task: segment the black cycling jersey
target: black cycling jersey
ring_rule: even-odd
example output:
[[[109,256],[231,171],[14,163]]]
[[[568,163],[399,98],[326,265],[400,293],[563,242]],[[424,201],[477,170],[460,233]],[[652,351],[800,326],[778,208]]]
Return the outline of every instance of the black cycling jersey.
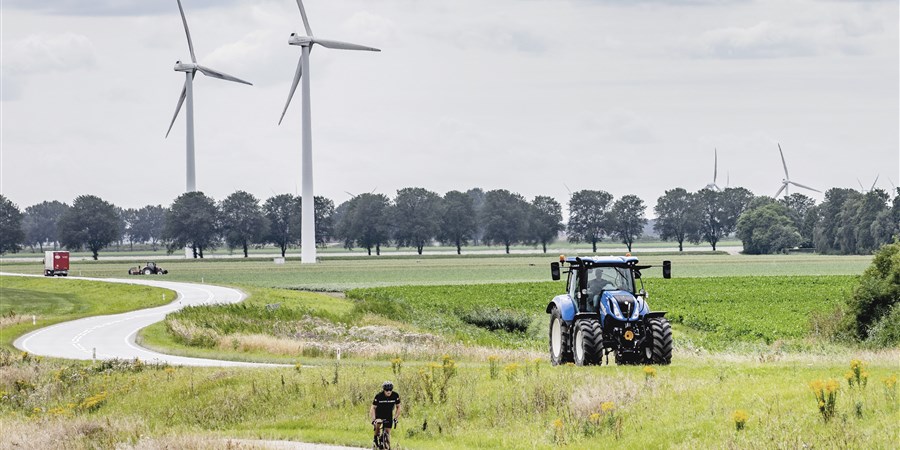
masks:
[[[400,395],[396,392],[391,392],[390,396],[386,395],[383,391],[376,394],[372,404],[375,406],[375,419],[392,420],[395,406],[401,404]]]

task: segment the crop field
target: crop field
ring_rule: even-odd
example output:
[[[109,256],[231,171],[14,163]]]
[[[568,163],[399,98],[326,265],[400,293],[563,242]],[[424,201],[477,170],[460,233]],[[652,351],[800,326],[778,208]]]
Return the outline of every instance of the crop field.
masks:
[[[298,364],[288,369],[224,369],[153,366],[134,361],[84,362],[49,360],[0,349],[0,424],[7,442],[43,447],[60,438],[75,448],[106,448],[118,445],[220,448],[225,438],[280,439],[367,446],[372,438],[366,410],[382,380],[393,379],[406,405],[395,439],[401,448],[748,448],[752,447],[891,448],[899,440],[898,349],[877,351],[825,341],[818,327],[828,325],[828,315],[848,297],[871,257],[680,255],[646,255],[642,263],[673,259],[675,279],[663,280],[654,269],[645,271],[644,281],[653,310],[666,310],[675,325],[675,355],[671,366],[550,367],[546,354],[546,301],[564,290],[564,282],[549,282],[548,256],[443,258],[327,259],[317,266],[301,266],[296,260],[280,267],[267,260],[221,260],[160,262],[172,272],[165,279],[209,282],[241,287],[251,295],[242,305],[195,307],[175,314],[142,332],[142,344],[177,354]],[[124,286],[61,280],[0,277],[1,306],[20,312],[30,304],[52,322],[85,304],[100,305],[89,313],[107,313],[103,299],[122,296]],[[125,263],[84,263],[84,275],[124,277]],[[813,388],[820,389],[834,409],[821,410]],[[3,272],[36,270],[28,264],[4,264]],[[148,307],[156,290],[124,308]],[[0,324],[3,338],[25,332]],[[341,290],[344,294],[305,292],[300,289]],[[861,360],[859,373],[854,379],[850,360]]]
[[[274,264],[271,259],[238,259],[172,260],[160,261],[160,265],[170,271],[165,277],[174,281],[205,282],[224,285],[336,291],[373,286],[472,284],[549,281],[549,263],[557,259],[557,254],[537,255],[438,257],[395,257],[327,258],[315,265],[300,265],[298,259],[288,259],[284,265]],[[855,275],[859,275],[871,261],[871,256],[776,255],[760,256],[708,254],[634,254],[644,263],[659,265],[663,259],[673,260],[674,278],[738,276]],[[127,268],[142,261],[104,261],[72,262],[72,275],[107,278],[127,278]],[[32,263],[4,263],[1,271],[34,274],[42,274],[42,264]],[[659,269],[646,270],[648,278],[659,277]]]

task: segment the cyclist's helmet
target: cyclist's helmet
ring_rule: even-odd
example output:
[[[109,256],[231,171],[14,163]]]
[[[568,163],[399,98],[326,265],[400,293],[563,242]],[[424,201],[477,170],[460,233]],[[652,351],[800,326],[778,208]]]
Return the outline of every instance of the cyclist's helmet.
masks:
[[[383,390],[388,391],[392,391],[393,389],[393,383],[390,381],[385,381],[382,386]]]

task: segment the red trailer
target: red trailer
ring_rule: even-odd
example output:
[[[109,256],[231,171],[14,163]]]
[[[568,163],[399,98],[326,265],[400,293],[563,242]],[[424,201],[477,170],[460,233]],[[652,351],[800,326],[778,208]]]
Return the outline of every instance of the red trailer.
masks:
[[[46,251],[44,261],[44,276],[68,276],[69,264],[70,256],[68,251]]]

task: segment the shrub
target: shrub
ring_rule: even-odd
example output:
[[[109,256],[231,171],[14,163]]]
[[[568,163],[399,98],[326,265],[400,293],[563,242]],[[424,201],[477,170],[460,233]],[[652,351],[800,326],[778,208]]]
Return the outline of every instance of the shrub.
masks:
[[[868,340],[874,344],[890,346],[900,342],[900,314],[896,306],[900,300],[900,241],[884,246],[876,253],[872,263],[860,278],[860,282],[848,304],[844,324],[844,328],[859,340]]]
[[[500,330],[510,332],[526,332],[532,318],[526,313],[500,309],[501,308],[477,308],[470,311],[464,311],[459,314],[460,319],[467,323],[492,331]]]

